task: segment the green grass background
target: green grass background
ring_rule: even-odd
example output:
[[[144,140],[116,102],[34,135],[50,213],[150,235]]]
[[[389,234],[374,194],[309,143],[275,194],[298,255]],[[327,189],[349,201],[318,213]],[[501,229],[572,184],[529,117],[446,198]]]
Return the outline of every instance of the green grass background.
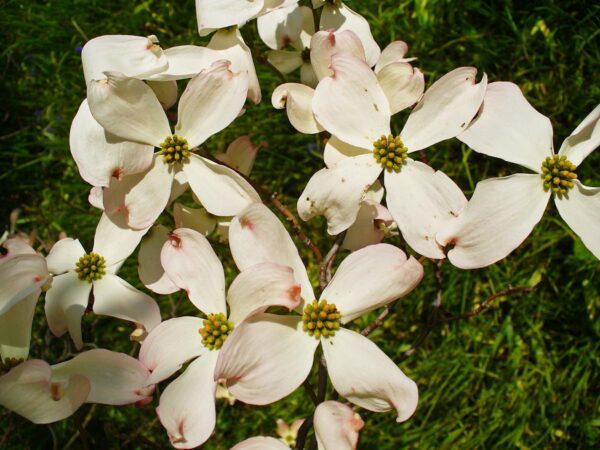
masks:
[[[467,312],[488,296],[509,286],[535,286],[533,293],[497,300],[492,308],[477,317],[436,327],[418,351],[399,366],[419,384],[421,399],[415,416],[406,423],[397,424],[393,413],[376,414],[360,410],[366,423],[358,446],[363,449],[512,448],[597,448],[600,444],[600,326],[599,263],[561,220],[551,202],[543,219],[525,243],[504,261],[483,270],[462,271],[445,264],[443,306],[454,313]],[[9,227],[9,212],[19,207],[18,230],[36,233],[38,250],[48,249],[62,231],[78,238],[90,249],[99,212],[87,205],[88,186],[81,180],[68,148],[69,125],[85,93],[78,48],[91,38],[103,34],[157,34],[163,46],[207,42],[197,36],[193,2],[88,0],[16,1],[2,0],[0,17],[2,97],[0,104],[0,222],[3,229]],[[405,40],[429,82],[460,65],[474,65],[488,74],[490,80],[508,80],[519,84],[529,101],[553,121],[556,148],[600,100],[599,56],[600,5],[587,1],[537,1],[361,0],[347,3],[367,18],[381,47],[395,39]],[[129,449],[169,448],[168,439],[153,410],[153,404],[144,408],[85,405],[73,418],[48,426],[36,426],[4,409],[0,410],[0,449],[92,448]],[[321,140],[294,132],[283,112],[272,110],[269,99],[278,79],[265,68],[258,67],[265,100],[207,143],[210,151],[221,151],[240,134],[250,134],[255,141],[268,141],[269,147],[260,151],[253,176],[258,183],[278,193],[291,209],[311,174],[322,167]],[[311,403],[301,389],[289,398],[265,408],[218,402],[218,427],[204,449],[226,449],[246,438],[259,434],[275,436],[275,419],[291,420],[311,414]],[[399,302],[394,313],[371,338],[396,361],[423,331],[435,295],[434,264],[425,261],[426,276],[419,288]],[[426,151],[430,165],[449,174],[469,196],[479,179],[521,171],[503,162],[474,154],[456,140]],[[85,317],[84,336],[89,345],[132,353],[138,350],[128,340],[129,327],[121,321],[93,316]],[[42,298],[36,318],[31,354],[55,363],[73,355],[69,340],[53,338],[44,323]],[[186,300],[178,295],[159,299],[164,316],[196,313]],[[600,186],[599,154],[591,155],[577,173],[587,185]],[[306,230],[324,251],[332,244],[321,219],[305,224]],[[130,258],[121,274],[139,287],[135,257]],[[225,245],[217,245],[231,280],[235,272]],[[266,50],[256,39],[254,24],[242,29],[247,40]],[[307,249],[299,246],[314,275],[318,269]],[[75,435],[77,422],[85,424],[86,438]],[[396,132],[401,128],[403,113],[393,120]],[[356,329],[367,324],[373,315],[357,321]]]

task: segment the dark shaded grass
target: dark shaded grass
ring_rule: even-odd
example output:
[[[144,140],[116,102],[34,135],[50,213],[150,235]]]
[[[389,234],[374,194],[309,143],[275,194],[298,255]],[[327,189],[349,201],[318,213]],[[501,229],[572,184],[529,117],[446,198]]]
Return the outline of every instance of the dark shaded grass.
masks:
[[[499,300],[481,316],[437,326],[415,355],[400,364],[403,370],[420,384],[421,403],[413,420],[397,425],[393,413],[377,414],[361,411],[366,424],[361,436],[361,448],[390,450],[401,448],[595,448],[600,441],[598,282],[598,263],[562,221],[551,202],[546,215],[527,241],[505,261],[486,269],[466,272],[444,265],[444,307],[456,314],[470,310],[490,295],[509,286],[536,286],[532,293]],[[0,18],[3,91],[0,140],[0,220],[6,224],[12,208],[22,208],[18,229],[38,232],[40,249],[51,244],[61,231],[79,238],[90,249],[99,214],[87,204],[88,186],[81,180],[68,149],[68,127],[85,93],[77,47],[100,34],[157,34],[165,46],[207,42],[196,35],[193,2],[59,1],[3,1]],[[600,100],[598,79],[600,7],[589,2],[503,2],[422,0],[418,1],[349,1],[350,5],[369,19],[376,38],[382,45],[394,39],[405,39],[429,82],[460,65],[474,65],[487,73],[490,79],[516,81],[534,106],[554,122],[556,148]],[[320,140],[296,134],[283,113],[272,109],[268,98],[279,80],[263,66],[259,70],[264,100],[208,143],[210,151],[222,150],[239,134],[250,134],[256,142],[267,141],[269,146],[261,151],[252,177],[279,195],[291,209],[311,174],[322,166]],[[90,448],[168,448],[168,441],[150,406],[116,408],[86,405],[72,419],[48,426],[35,426],[4,410],[0,411],[0,449],[54,448],[62,448],[75,434],[77,420],[85,422]],[[290,421],[312,412],[308,399],[300,390],[288,399],[268,407],[218,404],[218,428],[205,449],[226,449],[242,439],[258,434],[274,435],[276,417]],[[397,361],[423,331],[436,292],[433,263],[425,263],[426,277],[420,288],[398,303],[396,311],[371,338]],[[446,171],[469,195],[479,179],[523,171],[518,167],[473,153],[456,140],[427,151],[426,156],[432,167]],[[119,321],[91,316],[85,318],[84,336],[93,345],[130,353],[137,351],[128,340],[129,326]],[[52,338],[43,322],[43,299],[37,317],[31,354],[53,362],[65,359],[73,350],[67,340]],[[195,314],[194,308],[179,295],[160,299],[163,315]],[[600,186],[599,155],[591,155],[577,172],[586,184]],[[331,245],[322,220],[314,220],[305,227],[324,251]],[[134,256],[123,269],[122,276],[138,285]],[[314,259],[304,247],[300,248],[312,274],[317,274]],[[232,268],[226,245],[216,249]],[[374,317],[374,313],[352,325],[358,330]],[[249,42],[255,34],[253,25],[242,29]],[[395,130],[401,129],[405,113],[394,119]],[[70,448],[83,448],[83,440],[76,438]]]

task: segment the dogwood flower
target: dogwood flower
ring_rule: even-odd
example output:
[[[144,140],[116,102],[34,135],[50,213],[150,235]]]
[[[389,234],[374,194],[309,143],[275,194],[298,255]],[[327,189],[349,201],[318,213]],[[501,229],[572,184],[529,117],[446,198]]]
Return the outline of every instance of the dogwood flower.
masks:
[[[417,386],[369,339],[342,326],[362,315],[409,293],[421,281],[423,269],[420,263],[412,257],[408,258],[400,249],[387,244],[371,245],[353,253],[341,263],[329,285],[324,289],[319,300],[315,297],[305,268],[289,235],[277,218],[264,205],[256,204],[249,207],[233,219],[230,230],[230,246],[236,264],[242,271],[247,267],[263,262],[284,264],[293,268],[295,278],[301,286],[302,305],[297,314],[283,316],[267,313],[254,314],[237,326],[224,344],[218,359],[214,376],[215,380],[225,379],[227,387],[236,398],[250,404],[267,404],[279,400],[299,387],[309,374],[317,347],[321,344],[331,380],[335,390],[352,402],[369,410],[381,412],[396,408],[399,421],[407,420],[415,410],[418,397]]]
[[[161,320],[159,308],[154,300],[117,276],[116,273],[125,259],[132,253],[146,230],[133,230],[120,227],[104,214],[97,228],[92,252],[87,253],[78,240],[70,238],[62,239],[55,244],[47,257],[48,270],[54,275],[52,286],[46,294],[45,312],[49,327],[53,334],[61,337],[67,330],[79,350],[82,346],[81,319],[88,306],[90,292],[94,298],[92,310],[99,315],[106,315],[134,322],[146,332],[154,328]]]
[[[37,254],[29,244],[18,238],[12,238],[7,240],[0,245],[0,359],[5,362],[10,359],[25,359],[29,352],[33,317],[38,298],[43,290],[48,288],[52,281],[45,259],[42,255]]]
[[[298,201],[298,212],[304,221],[316,215],[326,215],[329,234],[338,234],[349,227],[355,220],[365,193],[383,171],[387,206],[405,240],[414,250],[427,257],[440,259],[446,257],[435,239],[436,232],[465,206],[467,200],[458,186],[443,173],[410,158],[409,154],[455,136],[461,132],[475,115],[481,104],[487,83],[485,73],[481,82],[475,83],[476,69],[467,67],[455,69],[441,78],[428,89],[409,116],[400,134],[395,136],[391,134],[390,121],[393,101],[389,100],[377,77],[363,61],[347,53],[333,54],[331,66],[334,74],[322,80],[315,91],[312,107],[317,121],[333,134],[326,147],[324,157],[329,167],[318,171],[310,180]]]
[[[362,43],[365,50],[366,60],[369,66],[373,67],[381,55],[381,50],[372,35],[369,24],[366,19],[348,7],[340,0],[312,0],[313,8],[323,7],[319,26],[321,30],[329,30],[342,31],[349,30],[356,34]]]
[[[175,128],[175,135],[171,133],[168,120],[156,97],[148,86],[140,80],[129,78],[117,73],[107,73],[108,79],[90,83],[88,87],[88,102],[92,115],[107,131],[123,139],[159,147],[160,151],[154,154],[151,168],[143,173],[126,177],[122,180],[111,179],[111,187],[104,189],[104,205],[106,213],[111,217],[120,212],[126,212],[128,226],[143,230],[151,225],[166,206],[171,196],[173,182],[176,172],[183,172],[191,188],[208,211],[215,215],[232,216],[252,201],[260,201],[260,197],[244,179],[232,170],[193,153],[192,149],[231,123],[240,112],[244,103],[248,85],[246,73],[232,73],[227,61],[219,61],[190,80],[179,102],[178,111],[178,122]]]
[[[168,432],[172,445],[177,448],[194,448],[207,440],[215,427],[215,394],[217,383],[214,379],[214,370],[220,349],[236,326],[249,315],[266,310],[270,306],[280,306],[292,309],[298,306],[300,289],[290,268],[270,263],[260,264],[241,272],[232,283],[226,297],[224,273],[221,263],[204,236],[192,230],[180,229],[170,234],[170,240],[162,250],[161,255],[162,264],[168,276],[177,287],[185,290],[193,304],[208,316],[204,319],[197,317],[180,317],[165,321],[149,334],[141,348],[139,357],[141,362],[152,371],[147,383],[153,384],[164,380],[180,369],[185,362],[193,360],[185,371],[162,392],[157,410],[159,419]],[[229,315],[225,302],[229,305]]]
[[[475,268],[487,266],[505,257],[522,243],[541,219],[549,200],[552,195],[559,214],[596,257],[600,259],[600,188],[587,187],[577,179],[576,168],[600,143],[600,105],[594,109],[562,144],[558,153],[554,154],[551,121],[532,107],[515,84],[506,82],[494,82],[488,88],[481,113],[458,138],[476,151],[527,167],[535,174],[516,174],[505,177],[488,179],[478,183],[471,199],[461,214],[437,238],[442,245],[453,244],[453,248],[447,253],[449,258],[456,266],[464,268]]]
[[[325,401],[317,406],[314,415],[314,426],[319,450],[356,450],[358,441],[358,432],[364,424],[360,416],[347,406],[337,401]],[[258,436],[246,440],[237,444],[230,450],[286,450],[296,445],[289,440],[277,440],[270,437]],[[293,424],[300,426],[303,421],[297,421]]]
[[[10,410],[37,424],[44,424],[58,421],[70,416],[84,403],[95,403],[111,405],[122,405],[134,403],[143,404],[147,403],[154,388],[146,383],[149,372],[139,361],[125,354],[101,349],[94,349],[80,354],[69,360],[52,366],[42,360],[37,359],[25,360],[26,356],[21,359],[11,359],[0,364],[0,404]]]
[[[279,440],[285,444],[289,447],[295,447],[297,438],[298,432],[300,428],[304,422],[304,419],[298,419],[290,424],[281,419],[277,419],[276,422],[277,425],[276,429],[276,433],[279,437]]]

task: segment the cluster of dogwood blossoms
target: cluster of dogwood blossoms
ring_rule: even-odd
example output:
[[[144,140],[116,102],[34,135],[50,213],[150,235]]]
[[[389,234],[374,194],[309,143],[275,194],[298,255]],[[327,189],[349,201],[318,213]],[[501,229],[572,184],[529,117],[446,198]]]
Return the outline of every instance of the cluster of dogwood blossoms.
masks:
[[[577,167],[600,143],[600,106],[593,110],[554,153],[551,122],[530,105],[515,84],[478,77],[476,67],[459,67],[428,84],[404,42],[394,41],[382,50],[373,38],[367,21],[339,0],[313,0],[309,7],[290,0],[196,0],[199,35],[213,34],[207,47],[188,45],[164,49],[155,36],[104,35],[88,42],[81,53],[87,93],[72,123],[69,146],[83,179],[91,185],[89,201],[102,211],[92,249],[84,249],[77,239],[63,238],[44,257],[16,236],[4,240],[0,260],[0,404],[36,423],[50,423],[70,416],[85,402],[115,405],[150,403],[156,384],[165,382],[155,411],[175,448],[193,448],[206,442],[216,426],[215,394],[226,387],[233,398],[252,405],[272,404],[296,390],[310,375],[318,351],[335,391],[349,403],[319,399],[311,420],[319,450],[355,449],[363,422],[350,405],[377,412],[395,410],[398,423],[411,417],[418,404],[418,387],[370,339],[346,326],[358,317],[407,295],[419,284],[425,271],[418,260],[382,240],[389,234],[397,232],[415,253],[434,260],[446,259],[463,270],[487,266],[507,256],[527,238],[552,197],[561,216],[595,256],[600,258],[600,188],[588,188],[577,179]],[[291,125],[301,133],[327,135],[323,167],[312,176],[298,200],[297,211],[302,220],[325,216],[329,234],[343,238],[341,246],[350,252],[315,294],[316,279],[312,281],[286,228],[266,205],[249,178],[259,148],[245,135],[232,142],[225,153],[213,155],[200,146],[243,114],[253,114],[249,102],[259,103],[262,96],[250,48],[244,42],[239,28],[256,17],[259,36],[270,49],[266,60],[284,75],[300,69],[300,83],[285,83],[276,88],[271,98],[274,108],[285,109]],[[85,347],[80,323],[86,311],[134,323],[131,339],[141,343],[137,358],[103,349],[86,350],[54,366],[38,359],[28,359],[34,309],[43,291],[47,324],[55,336],[69,335],[78,351]],[[479,181],[470,201],[447,175],[413,158],[415,153],[455,137],[477,152],[521,165],[533,172]],[[162,320],[158,303],[116,274],[138,245],[139,279],[158,296],[183,290],[199,314]],[[227,242],[239,273],[227,288],[222,264],[206,236]],[[251,437],[234,449],[286,449],[289,445],[271,437]],[[391,116],[410,107],[411,111],[399,134],[391,131]],[[167,209],[176,224],[172,229],[155,222]],[[176,201],[189,189],[198,205],[194,208]]]

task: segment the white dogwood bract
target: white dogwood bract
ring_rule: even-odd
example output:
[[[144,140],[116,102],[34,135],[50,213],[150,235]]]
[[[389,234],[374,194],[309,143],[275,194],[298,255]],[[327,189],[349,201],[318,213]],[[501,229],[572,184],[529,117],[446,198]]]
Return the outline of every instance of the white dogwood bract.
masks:
[[[98,403],[110,405],[122,405],[147,402],[154,388],[146,384],[148,370],[136,359],[128,355],[101,349],[94,349],[80,354],[69,360],[52,366],[44,361],[35,359],[24,361],[0,376],[0,404],[35,423],[42,424],[58,421],[70,416],[84,403]]]
[[[166,273],[175,285],[186,290],[190,299],[198,309],[208,315],[208,319],[193,317],[180,317],[165,321],[149,334],[141,347],[140,360],[153,372],[147,381],[152,384],[164,380],[181,368],[184,363],[196,357],[182,375],[170,384],[161,396],[157,411],[162,424],[166,428],[172,443],[176,448],[193,448],[205,442],[213,431],[215,424],[215,398],[216,382],[213,375],[219,351],[233,329],[248,316],[263,311],[270,306],[281,306],[291,310],[299,304],[300,287],[296,282],[289,267],[267,263],[257,265],[241,272],[231,285],[226,296],[223,267],[204,236],[192,230],[182,229],[173,232],[162,250],[161,259]],[[208,338],[198,331],[204,329],[221,331],[222,326],[224,331],[216,339],[209,333]],[[226,307],[226,299],[229,306],[229,313]]]
[[[112,178],[119,180],[124,176],[144,172],[152,165],[153,146],[142,144],[125,140],[113,135],[105,130],[92,116],[86,99],[81,104],[72,124],[69,139],[70,150],[79,170],[81,177],[92,186],[101,187],[109,187]]]
[[[289,446],[284,444],[280,441],[276,439],[271,437],[258,436],[251,438],[239,443],[229,450],[288,450],[291,448]]]
[[[550,174],[551,183],[557,180],[556,186],[564,187],[565,193],[555,193],[545,186],[543,164],[554,157],[552,127],[549,119],[538,112],[529,104],[516,85],[506,82],[494,82],[488,87],[480,115],[459,138],[476,151],[521,165],[535,172],[530,174],[516,174],[505,177],[488,179],[478,183],[470,201],[458,218],[450,222],[453,224],[437,236],[442,245],[452,244],[453,248],[448,253],[449,259],[457,266],[463,268],[475,268],[487,266],[505,257],[522,243],[542,217],[551,195],[561,216],[596,257],[600,257],[600,188],[587,187],[575,178],[570,178],[560,185],[563,167]],[[597,106],[563,143],[556,156],[565,158],[571,165],[579,165],[600,143],[600,106]],[[569,188],[569,180],[574,186]]]
[[[38,299],[43,289],[48,288],[51,283],[51,275],[48,270],[45,258],[37,253],[29,244],[18,238],[5,240],[0,247],[4,251],[0,255],[0,361],[6,361],[10,358],[23,359],[27,357],[29,351],[33,318]]]
[[[310,64],[316,80],[312,83],[299,84],[295,83],[285,83],[277,87],[273,93],[271,99],[272,105],[277,109],[285,108],[290,122],[298,131],[308,134],[314,134],[325,130],[314,117],[312,102],[315,92],[312,86],[317,84],[320,80],[332,74],[330,66],[332,55],[343,52],[351,54],[362,60],[366,61],[363,45],[353,31],[346,30],[337,32],[333,31],[321,31],[314,34],[310,41]]]
[[[372,35],[369,24],[364,17],[358,14],[347,6],[342,1],[332,2],[326,2],[322,0],[313,0],[313,7],[316,8],[324,5],[319,24],[320,30],[335,30],[342,31],[349,30],[356,34],[362,43],[365,50],[366,60],[370,67],[375,65],[381,54],[381,50]]]
[[[90,39],[82,49],[82,61],[84,76],[86,84],[93,80],[105,79],[104,72],[109,71],[117,71],[131,77],[142,78],[167,70],[169,65],[167,58],[159,44],[158,38],[153,35],[146,37],[126,35],[107,35]]]
[[[274,50],[279,49],[290,43],[294,42],[299,39],[303,26],[304,18],[303,9],[310,11],[308,7],[299,7],[296,3],[292,5],[272,11],[257,18],[257,27],[258,33],[263,42],[269,47]]]
[[[356,450],[358,442],[358,434],[364,425],[360,415],[356,413],[348,406],[342,403],[335,401],[325,401],[317,406],[314,415],[314,426],[319,450]]]
[[[294,391],[306,378],[312,366],[315,350],[321,344],[332,382],[337,391],[354,403],[374,411],[397,410],[399,421],[407,420],[415,410],[418,396],[416,384],[411,380],[368,339],[353,331],[339,327],[370,311],[408,294],[420,281],[423,275],[423,267],[413,257],[409,258],[399,249],[384,243],[366,247],[348,256],[340,265],[333,278],[316,302],[320,304],[324,301],[336,307],[338,312],[338,327],[333,336],[311,336],[303,328],[303,315],[281,316],[265,313],[252,316],[237,327],[225,343],[217,364],[215,379],[225,379],[229,390],[237,398],[250,404],[267,404],[278,400]],[[303,287],[308,277],[304,268],[298,265],[299,255],[289,239],[272,240],[281,226],[276,218],[264,205],[256,204],[249,207],[232,221],[230,232],[230,245],[236,263],[240,268],[266,261],[275,262],[293,267],[296,279],[302,286],[303,311],[312,304],[315,298],[311,288]]]

